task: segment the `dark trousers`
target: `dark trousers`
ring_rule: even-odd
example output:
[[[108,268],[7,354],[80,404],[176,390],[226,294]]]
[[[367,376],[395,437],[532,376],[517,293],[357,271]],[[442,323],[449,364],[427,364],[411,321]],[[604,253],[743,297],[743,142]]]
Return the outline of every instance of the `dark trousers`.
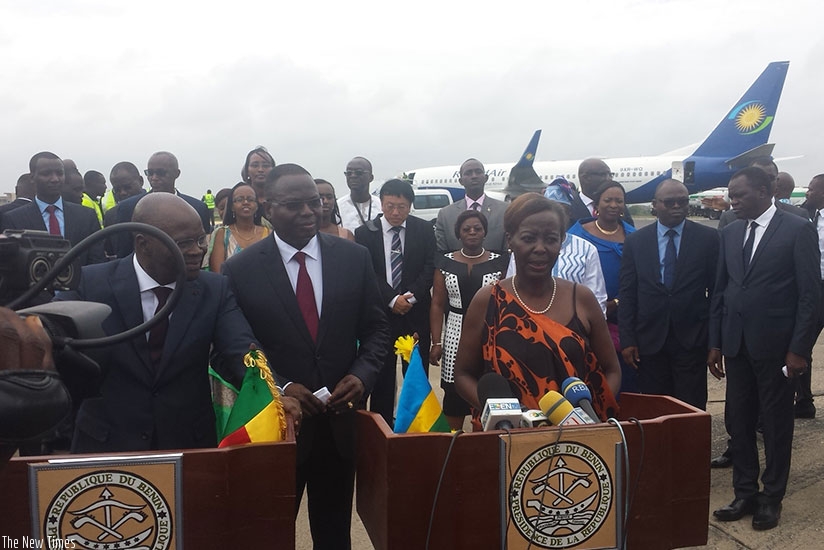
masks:
[[[310,528],[314,550],[351,550],[351,520],[355,473],[355,459],[342,456],[335,442],[335,438],[330,426],[329,419],[322,415],[316,419],[306,419],[303,428],[306,429],[309,422],[314,423],[311,428],[312,446],[311,451],[307,459],[297,465],[296,478],[296,515],[305,489],[307,493]],[[302,432],[298,437],[304,437]]]
[[[707,400],[707,374],[706,360],[707,354],[705,346],[690,349],[684,348],[673,334],[671,329],[662,349],[653,355],[640,355],[640,364],[638,374],[641,393],[650,394],[669,395],[705,411]]]
[[[784,376],[781,369],[784,363],[783,356],[764,359],[753,358],[743,344],[737,356],[725,358],[727,383],[726,392],[725,422],[730,441],[733,464],[733,484],[736,498],[749,498],[759,494],[759,462],[756,438],[756,425],[761,411],[766,464],[761,480],[763,485],[762,498],[773,503],[781,502],[785,493],[790,467],[794,422],[793,402],[794,382]]]
[[[814,400],[812,395],[811,384],[812,356],[809,359],[809,368],[800,376],[796,378],[796,384],[795,388],[796,396],[796,403],[801,404],[812,404]],[[819,307],[819,312],[818,327],[816,335],[816,341],[824,326],[824,281],[822,281],[822,294]]]

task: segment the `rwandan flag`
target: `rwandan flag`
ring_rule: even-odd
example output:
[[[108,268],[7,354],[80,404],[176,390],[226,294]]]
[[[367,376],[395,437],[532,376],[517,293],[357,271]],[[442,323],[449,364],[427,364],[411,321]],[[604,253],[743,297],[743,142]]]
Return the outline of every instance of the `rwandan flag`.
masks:
[[[243,359],[247,369],[241,388],[229,412],[223,419],[218,414],[218,447],[250,443],[281,441],[285,439],[286,427],[285,415],[280,398],[280,393],[275,384],[265,356],[261,350],[253,349]],[[216,413],[218,408],[216,403]]]
[[[401,355],[409,363],[400,394],[394,427],[394,433],[429,432],[451,432],[450,428],[424,370],[417,344],[411,336],[401,336],[395,343],[396,354]]]

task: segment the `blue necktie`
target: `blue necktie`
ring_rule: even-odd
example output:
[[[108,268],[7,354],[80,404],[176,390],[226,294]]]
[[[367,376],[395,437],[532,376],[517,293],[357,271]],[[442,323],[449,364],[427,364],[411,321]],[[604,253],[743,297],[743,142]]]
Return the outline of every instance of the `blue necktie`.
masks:
[[[674,285],[676,264],[677,258],[677,253],[674,239],[677,233],[674,229],[669,229],[665,234],[668,238],[664,259],[664,266],[663,283],[667,289],[672,289]]]
[[[391,259],[392,285],[396,290],[400,290],[402,276],[403,262],[403,254],[400,236],[401,226],[400,226],[390,228],[394,233],[392,237],[391,248]]]

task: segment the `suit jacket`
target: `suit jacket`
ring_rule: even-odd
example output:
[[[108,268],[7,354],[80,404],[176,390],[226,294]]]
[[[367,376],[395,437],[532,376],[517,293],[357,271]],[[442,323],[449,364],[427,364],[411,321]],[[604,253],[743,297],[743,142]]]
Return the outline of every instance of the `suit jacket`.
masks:
[[[0,205],[0,216],[4,213],[15,209],[32,203],[33,201],[30,199],[19,197],[12,201],[6,204]]]
[[[403,267],[400,293],[412,292],[417,302],[405,316],[388,313],[393,336],[416,332],[420,335],[429,335],[429,312],[434,271],[435,240],[431,224],[414,216],[407,216],[403,255]],[[369,250],[372,268],[377,277],[383,307],[389,313],[389,304],[398,293],[387,281],[382,225],[379,217],[356,229],[355,234],[356,242],[364,246]]]
[[[465,199],[462,199],[448,206],[444,207],[439,211],[435,229],[436,242],[439,253],[445,253],[461,249],[461,242],[455,235],[454,227],[460,213],[467,209]],[[485,196],[481,211],[488,220],[488,230],[484,240],[484,248],[498,252],[504,252],[507,248],[503,220],[504,213],[508,207],[507,203]]]
[[[137,202],[148,193],[144,191],[139,194],[122,201],[118,203],[116,219],[116,223],[128,222],[132,221],[132,216]],[[206,234],[211,233],[211,220],[213,219],[208,210],[203,202],[193,197],[178,192],[177,195],[194,208],[200,217]],[[114,235],[112,240],[114,244],[115,252],[118,258],[124,257],[130,254],[134,251],[133,244],[133,235],[129,232],[123,232]]]
[[[184,283],[182,297],[171,315],[161,363],[157,368],[152,366],[146,336],[141,335],[129,341],[87,352],[105,369],[99,396],[83,400],[78,413],[72,447],[73,452],[102,452],[211,447],[217,445],[215,421],[208,371],[211,347],[216,353],[211,365],[228,381],[239,387],[244,375],[242,357],[256,341],[229,288],[228,280],[217,274],[202,271],[196,280]],[[106,335],[112,335],[141,324],[143,319],[139,288],[131,256],[115,261],[83,268],[80,286],[76,292],[61,293],[58,299],[76,299],[105,303],[113,309],[103,325]]]
[[[572,203],[570,206],[570,217],[568,225],[568,228],[575,224],[579,220],[592,217],[592,213],[584,203],[580,196],[579,192],[575,189],[572,199]],[[634,221],[630,213],[627,205],[625,205],[623,219],[623,221],[634,227],[635,226]]]
[[[353,242],[318,232],[323,276],[323,295],[316,343],[312,339],[304,321],[275,240],[270,236],[258,242],[226,261],[222,269],[235,293],[239,305],[270,360],[279,386],[294,381],[314,391],[326,386],[330,392],[345,375],[352,374],[361,380],[368,394],[375,383],[389,345],[388,324],[367,250]],[[355,413],[338,415],[328,415],[337,446],[343,456],[354,458]],[[311,451],[315,427],[315,419],[305,418],[297,441],[299,462],[305,461]]]
[[[737,220],[722,230],[717,274],[711,308],[709,346],[720,349],[725,356],[734,356],[739,353],[742,343],[746,344],[748,352],[757,359],[783,360],[788,350],[808,358],[815,340],[820,291],[820,264],[817,232],[811,223],[777,208],[745,272],[743,265],[743,247],[747,220]]]
[[[100,224],[93,210],[78,204],[71,203],[63,200],[64,224],[64,236],[73,247],[90,235],[100,230]],[[36,202],[32,202],[26,205],[4,213],[0,222],[0,231],[8,229],[22,229],[48,231]],[[97,241],[77,258],[80,266],[106,261],[102,241]]]
[[[811,219],[811,215],[806,209],[796,206],[778,201],[775,201],[776,208],[803,218],[809,220]],[[729,209],[722,213],[717,227],[719,231],[731,223],[737,220],[737,216],[733,210]]]
[[[718,257],[719,239],[717,230],[686,220],[681,237],[673,289],[667,289],[661,281],[660,262],[658,246],[657,222],[650,224],[627,236],[624,244],[620,277],[619,333],[622,347],[637,346],[641,354],[651,355],[661,350],[665,343],[671,327],[675,336],[683,347],[689,349],[697,347],[706,348],[710,302],[714,286]]]

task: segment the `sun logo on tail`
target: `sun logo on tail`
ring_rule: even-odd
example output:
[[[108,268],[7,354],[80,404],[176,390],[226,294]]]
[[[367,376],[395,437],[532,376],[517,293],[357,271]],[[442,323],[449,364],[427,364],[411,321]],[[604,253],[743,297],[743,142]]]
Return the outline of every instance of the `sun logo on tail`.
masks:
[[[771,123],[774,117],[767,115],[766,107],[761,103],[757,101],[750,101],[737,106],[730,114],[727,118],[733,121],[738,131],[741,135],[749,135],[757,133],[768,127]]]

